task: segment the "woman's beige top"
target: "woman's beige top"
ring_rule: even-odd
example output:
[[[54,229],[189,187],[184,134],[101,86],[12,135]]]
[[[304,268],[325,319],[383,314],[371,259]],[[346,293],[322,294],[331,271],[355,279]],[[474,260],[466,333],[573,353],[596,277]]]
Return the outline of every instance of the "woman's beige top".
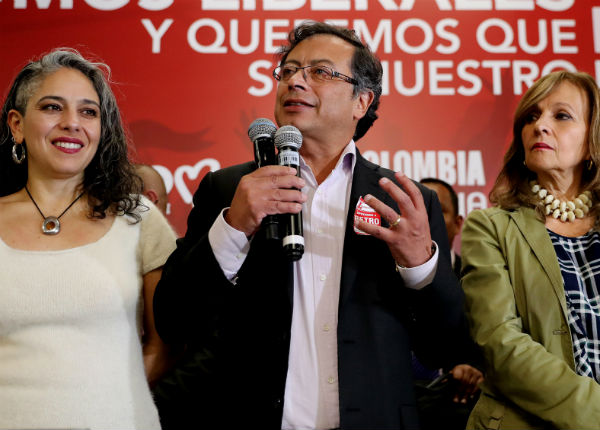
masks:
[[[127,216],[117,216],[108,232],[96,242],[74,248],[55,251],[31,251],[12,249],[0,240],[0,386],[0,428],[78,428],[101,429],[160,429],[160,422],[146,381],[140,339],[142,323],[142,276],[152,270],[161,267],[175,247],[175,234],[162,214],[146,199],[142,199],[149,211],[141,212],[142,221],[133,225]]]

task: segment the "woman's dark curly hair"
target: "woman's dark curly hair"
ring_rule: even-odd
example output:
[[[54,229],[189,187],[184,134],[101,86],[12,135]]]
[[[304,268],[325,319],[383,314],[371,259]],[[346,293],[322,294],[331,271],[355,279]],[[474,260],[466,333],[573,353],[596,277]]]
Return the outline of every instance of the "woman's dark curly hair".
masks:
[[[90,80],[100,100],[101,135],[97,151],[90,163],[85,169],[82,190],[87,193],[91,218],[105,218],[107,212],[119,215],[129,215],[139,222],[140,216],[135,210],[141,204],[139,196],[142,190],[142,182],[128,158],[128,144],[117,103],[109,84],[110,78],[110,69],[106,64],[91,62],[82,57],[76,50],[68,48],[60,48],[42,56],[38,61],[29,62],[17,75],[9,91],[1,112],[0,123],[0,196],[8,195],[16,192],[26,186],[28,173],[27,159],[21,164],[14,164],[11,155],[13,145],[12,134],[7,122],[9,112],[14,109],[25,118],[27,103],[46,77],[63,68],[70,68],[80,71]],[[26,148],[25,139],[22,146]]]
[[[320,22],[308,21],[293,29],[288,36],[288,44],[281,47],[279,52],[280,64],[285,63],[287,56],[301,41],[313,36],[323,34],[336,36],[353,45],[355,49],[351,64],[352,77],[359,83],[354,86],[354,97],[367,89],[373,92],[374,98],[365,115],[358,121],[353,138],[356,141],[365,135],[378,117],[376,113],[379,106],[382,89],[382,66],[380,61],[372,52],[368,46],[364,44],[353,30]]]

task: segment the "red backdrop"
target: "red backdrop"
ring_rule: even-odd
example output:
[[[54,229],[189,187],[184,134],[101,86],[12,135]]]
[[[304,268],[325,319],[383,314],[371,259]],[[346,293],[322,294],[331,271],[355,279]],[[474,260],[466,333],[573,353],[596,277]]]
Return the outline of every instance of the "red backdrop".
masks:
[[[417,179],[435,175],[453,184],[459,193],[462,214],[488,205],[487,195],[499,168],[503,154],[511,138],[512,115],[520,96],[537,77],[556,68],[578,69],[600,77],[600,0],[177,0],[0,0],[0,86],[4,97],[11,81],[26,61],[56,47],[68,46],[106,62],[112,69],[113,86],[136,151],[136,160],[157,166],[167,183],[171,205],[169,219],[180,234],[184,233],[192,195],[205,172],[252,159],[252,149],[246,133],[250,122],[259,117],[273,118],[274,82],[269,73],[275,65],[274,52],[294,24],[303,19],[327,20],[354,28],[381,58],[385,68],[384,87],[379,120],[357,146],[367,158]]]

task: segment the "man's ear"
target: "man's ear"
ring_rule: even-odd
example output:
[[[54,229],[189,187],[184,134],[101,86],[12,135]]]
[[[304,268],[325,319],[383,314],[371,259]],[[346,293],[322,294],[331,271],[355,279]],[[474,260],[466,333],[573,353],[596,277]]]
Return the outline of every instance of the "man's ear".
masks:
[[[149,189],[144,191],[144,193],[149,200],[153,202],[151,203],[157,204],[159,200],[158,198],[158,194],[152,189]]]
[[[457,233],[460,233],[464,222],[464,217],[461,215],[457,215],[455,219],[455,223],[457,227]]]
[[[23,117],[16,109],[12,109],[8,112],[7,119],[7,124],[11,130],[14,139],[16,143],[22,143],[24,139],[23,132]]]
[[[363,90],[356,98],[354,112],[354,119],[359,120],[366,115],[367,112],[374,99],[374,95],[373,91],[369,90]]]

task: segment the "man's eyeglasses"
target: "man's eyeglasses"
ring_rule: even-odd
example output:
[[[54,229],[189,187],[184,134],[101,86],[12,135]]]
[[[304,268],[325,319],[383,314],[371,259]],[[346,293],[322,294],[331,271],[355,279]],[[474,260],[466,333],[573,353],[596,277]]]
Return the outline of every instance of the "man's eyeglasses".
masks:
[[[318,84],[333,80],[335,77],[354,85],[358,85],[358,81],[353,78],[338,72],[327,66],[320,65],[299,67],[288,64],[274,68],[273,77],[277,80],[283,82],[288,82],[297,71],[302,70],[303,72],[304,78]]]

